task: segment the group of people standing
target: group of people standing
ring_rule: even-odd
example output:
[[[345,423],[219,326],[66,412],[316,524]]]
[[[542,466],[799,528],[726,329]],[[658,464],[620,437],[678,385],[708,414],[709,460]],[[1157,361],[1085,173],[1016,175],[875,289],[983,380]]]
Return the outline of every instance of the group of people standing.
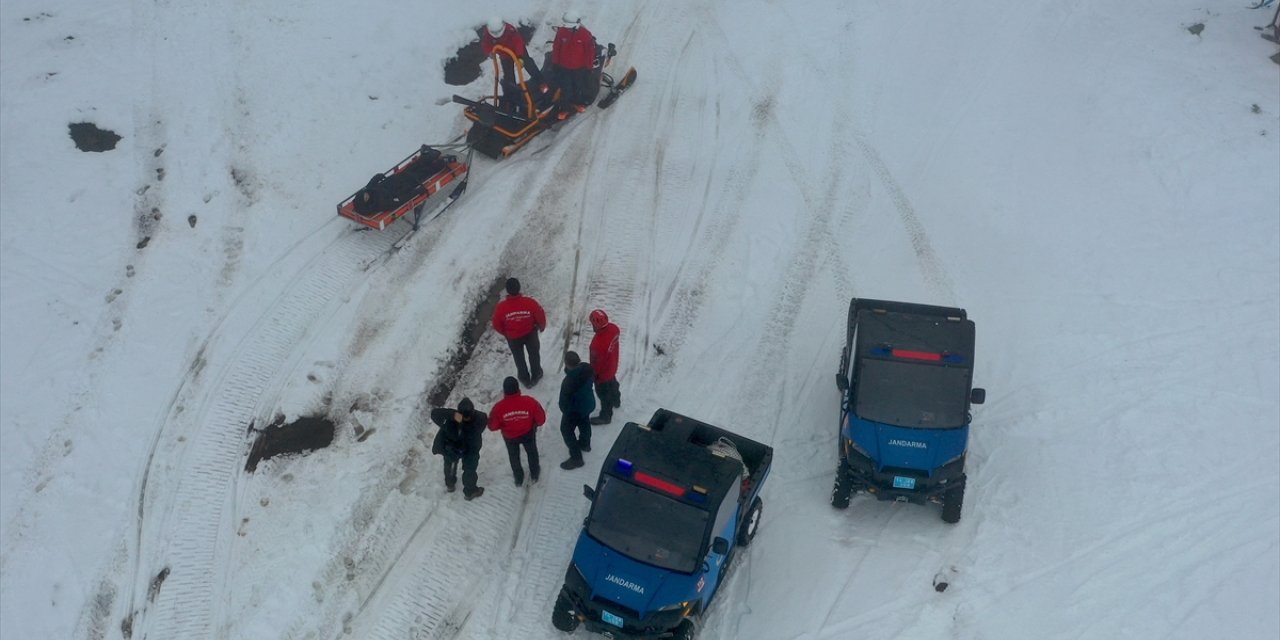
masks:
[[[503,396],[488,413],[477,410],[469,398],[462,398],[455,409],[442,407],[430,410],[430,418],[439,427],[431,451],[444,457],[444,480],[447,491],[455,492],[460,465],[465,500],[471,500],[483,494],[484,488],[477,485],[477,467],[485,429],[501,432],[506,447],[515,485],[522,486],[526,478],[521,455],[522,448],[528,461],[528,479],[535,484],[540,478],[541,468],[537,442],[538,429],[546,422],[546,411],[537,398],[521,393],[521,385],[532,388],[543,376],[538,335],[546,328],[545,311],[535,299],[522,293],[519,279],[509,278],[505,284],[507,296],[497,303],[491,319],[492,327],[507,340],[518,375],[503,380]],[[589,360],[585,363],[576,351],[564,353],[564,375],[558,397],[558,407],[561,413],[560,431],[570,456],[559,466],[567,471],[584,466],[583,453],[591,450],[592,426],[611,423],[613,409],[621,407],[620,385],[617,379],[620,331],[603,310],[595,309],[588,316],[594,332],[589,349]],[[600,413],[591,417],[599,398]]]
[[[510,51],[518,59],[539,93],[545,95],[551,93],[553,86],[560,88],[559,116],[567,116],[570,110],[584,111],[595,95],[591,90],[591,74],[597,54],[597,43],[593,35],[582,23],[581,17],[576,11],[565,12],[553,40],[548,69],[543,72],[529,54],[524,38],[514,26],[498,17],[490,18],[481,33],[481,50],[487,56],[492,54],[498,45]],[[516,94],[519,80],[515,70],[515,60],[503,54],[500,58],[503,70],[504,93]],[[511,100],[510,105],[513,109],[520,104],[520,100]]]

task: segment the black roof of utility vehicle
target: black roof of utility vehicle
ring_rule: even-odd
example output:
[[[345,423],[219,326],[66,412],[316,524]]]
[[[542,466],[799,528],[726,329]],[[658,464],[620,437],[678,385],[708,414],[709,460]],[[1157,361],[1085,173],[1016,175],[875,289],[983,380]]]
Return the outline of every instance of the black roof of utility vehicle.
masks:
[[[750,472],[754,473],[772,453],[769,447],[703,422],[659,408],[647,426],[628,422],[619,434],[605,461],[604,473],[627,479],[633,474],[619,471],[617,459],[630,461],[633,470],[642,472],[690,490],[696,485],[706,489],[706,508],[713,509],[721,503],[731,487],[742,479],[743,464],[732,458],[714,452],[709,446],[725,435],[736,445]],[[692,491],[686,491],[685,499],[695,504],[701,502],[692,498]]]
[[[885,348],[953,355],[960,357],[940,364],[972,368],[975,348],[975,326],[962,309],[864,299],[855,299],[851,305],[850,331],[856,322],[858,332],[857,357],[889,358],[889,354],[873,351]]]

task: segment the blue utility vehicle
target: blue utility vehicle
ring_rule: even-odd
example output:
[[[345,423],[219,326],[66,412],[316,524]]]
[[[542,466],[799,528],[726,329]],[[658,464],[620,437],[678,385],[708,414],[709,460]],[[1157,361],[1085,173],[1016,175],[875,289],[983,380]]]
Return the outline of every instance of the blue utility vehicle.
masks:
[[[845,342],[836,379],[841,398],[838,444],[838,468],[831,497],[833,507],[846,509],[854,492],[864,490],[880,499],[942,504],[942,519],[950,524],[960,520],[966,480],[965,463],[970,423],[970,405],[983,403],[986,390],[972,387],[976,327],[963,309],[901,302],[854,298],[850,305]]]
[[[715,426],[660,408],[646,425],[626,423],[605,460],[595,487],[584,486],[584,494],[592,503],[580,533],[552,617],[555,628],[571,633],[580,626],[612,638],[693,638],[704,614],[725,578],[737,550],[750,544],[759,524],[763,504],[758,494],[771,466],[773,448]]]

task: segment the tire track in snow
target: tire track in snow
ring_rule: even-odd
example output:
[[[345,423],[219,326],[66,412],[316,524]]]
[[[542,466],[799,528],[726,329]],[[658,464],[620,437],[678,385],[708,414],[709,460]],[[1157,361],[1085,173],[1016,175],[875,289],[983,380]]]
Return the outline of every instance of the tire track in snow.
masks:
[[[262,412],[263,389],[270,384],[324,308],[361,280],[361,265],[391,247],[392,235],[353,232],[344,234],[305,264],[292,284],[262,312],[236,307],[228,314],[258,313],[257,320],[231,351],[227,364],[218,372],[207,391],[191,390],[200,406],[194,414],[184,414],[183,405],[176,406],[162,427],[165,437],[191,441],[174,446],[176,457],[152,454],[141,493],[148,493],[153,484],[176,485],[171,504],[150,509],[143,498],[140,507],[140,560],[154,565],[139,577],[153,575],[166,566],[171,571],[150,612],[135,621],[141,634],[156,637],[208,637],[214,633],[217,614],[215,596],[224,586],[225,557],[234,541],[235,486],[248,440],[247,428]],[[228,324],[225,320],[215,331],[215,335]],[[162,494],[151,499],[160,502],[166,497]]]
[[[841,146],[851,117],[847,103],[842,100],[833,106],[831,143],[827,163],[829,168],[821,198],[816,201],[809,195],[818,191],[811,182],[810,173],[772,109],[767,99],[757,107],[757,118],[763,132],[775,139],[775,145],[792,181],[796,184],[804,205],[804,211],[797,212],[797,220],[804,220],[805,228],[788,252],[787,266],[780,283],[780,290],[769,310],[759,342],[753,352],[759,354],[757,362],[766,363],[782,361],[790,351],[798,313],[823,266],[830,265],[837,289],[852,294],[856,289],[833,230],[834,215],[839,210],[844,225],[862,211],[851,206],[839,208],[842,192],[849,183],[842,174],[850,165]],[[742,406],[746,407],[745,415],[755,418],[768,418],[772,424],[766,442],[777,445],[781,425],[790,423],[786,417],[802,399],[797,396],[804,385],[792,390],[786,381],[778,381],[766,366],[752,368],[743,387]],[[708,628],[721,630],[735,636],[744,617],[752,613],[750,598],[731,598],[707,619]],[[732,576],[724,588],[732,592],[742,588],[750,593],[751,571],[749,562],[739,573],[743,575],[735,581]],[[736,56],[731,58],[731,65],[745,84],[751,79]],[[703,22],[715,25],[714,31],[725,45],[724,50],[731,51],[727,37],[712,16]],[[813,247],[823,247],[824,252],[815,251]]]
[[[867,139],[866,135],[855,127],[841,125],[841,129],[849,129],[844,134],[855,141],[870,167],[887,191],[907,234],[926,283],[935,294],[945,301],[955,301],[954,287],[940,259],[933,248],[927,232],[906,193],[898,183],[876,149]],[[785,143],[781,147],[787,165],[799,185],[804,186],[804,172],[794,148],[782,130],[776,118],[770,113],[767,121]],[[733,51],[730,40],[713,16],[707,16],[705,23],[713,25],[716,34],[729,56],[738,75],[747,83],[752,78]],[[842,50],[847,46],[842,42]]]
[[[875,148],[867,140],[863,132],[854,130],[850,136],[858,145],[867,161],[886,189],[908,236],[927,285],[938,298],[949,303],[953,303],[956,299],[954,287],[940,259],[934,250],[925,228],[905,192],[897,182]]]
[[[612,148],[623,160],[609,165],[604,176],[606,187],[600,190],[594,200],[599,206],[591,222],[596,232],[589,266],[583,310],[602,307],[624,331],[624,348],[627,352],[620,375],[636,368],[648,350],[648,325],[636,326],[637,295],[646,296],[654,276],[654,267],[649,257],[657,250],[656,217],[666,204],[663,185],[675,177],[688,183],[688,176],[697,172],[697,157],[690,159],[690,169],[664,170],[668,138],[657,136],[651,141],[635,139],[634,144],[624,147],[615,142]],[[676,87],[693,39],[693,33],[663,31],[656,42],[651,38],[650,22],[655,18],[652,7],[646,6],[644,10],[636,13],[620,41],[624,48],[642,40],[650,48],[665,50],[684,41],[677,60],[665,82],[660,76],[646,77],[646,84],[664,83],[662,93],[649,93],[647,102],[641,100],[641,95],[633,94],[619,104],[629,118],[641,118],[645,107],[658,112],[652,126],[655,131],[671,132],[680,103],[672,87]],[[635,216],[629,206],[611,206],[615,202],[629,203],[643,200],[647,194],[652,204],[653,216]],[[649,186],[631,178],[646,172],[653,173],[653,184]],[[591,334],[584,313],[575,319],[589,340]],[[706,119],[701,108],[697,120]],[[701,219],[703,212],[700,208],[696,216]]]
[[[452,638],[467,624],[479,590],[497,559],[493,550],[510,546],[514,525],[526,507],[525,489],[507,485],[488,487],[482,498],[464,503],[459,495],[440,508],[409,539],[405,556],[391,568],[382,585],[384,591],[371,594],[364,611],[377,619],[354,619],[349,623],[350,637],[379,639],[426,638]]]
[[[716,175],[710,171],[703,176],[702,200],[698,207],[697,227],[688,234],[692,241],[687,248],[676,272],[672,275],[666,288],[656,295],[650,293],[646,327],[659,326],[648,342],[664,350],[664,358],[655,361],[647,350],[641,363],[653,378],[667,377],[673,372],[681,349],[705,302],[707,287],[715,270],[720,266],[729,245],[724,239],[732,235],[741,221],[738,213],[759,173],[764,142],[761,136],[750,136],[745,142],[743,152],[736,155],[726,169],[722,189],[712,190]],[[718,164],[714,160],[709,162],[714,170]],[[649,285],[660,285],[655,280]]]
[[[576,532],[576,525],[585,515],[585,502],[580,489],[580,482],[593,480],[594,476],[575,475],[571,472],[547,474],[543,481],[544,487],[534,489],[526,516],[509,552],[500,564],[506,579],[491,582],[489,591],[477,605],[490,613],[485,620],[468,628],[467,637],[495,638],[509,632],[511,637],[537,637],[553,631],[550,622],[552,609],[563,582]]]

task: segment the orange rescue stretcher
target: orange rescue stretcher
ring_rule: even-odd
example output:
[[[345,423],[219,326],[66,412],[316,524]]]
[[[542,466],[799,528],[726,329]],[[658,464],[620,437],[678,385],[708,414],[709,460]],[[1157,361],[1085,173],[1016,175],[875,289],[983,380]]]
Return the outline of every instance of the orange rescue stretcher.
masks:
[[[375,229],[382,230],[411,211],[414,213],[414,230],[418,227],[425,203],[447,185],[461,179],[450,196],[451,200],[459,196],[465,188],[469,166],[453,155],[447,155],[429,145],[424,145],[387,172],[376,174],[366,186],[337,204],[338,215]]]

